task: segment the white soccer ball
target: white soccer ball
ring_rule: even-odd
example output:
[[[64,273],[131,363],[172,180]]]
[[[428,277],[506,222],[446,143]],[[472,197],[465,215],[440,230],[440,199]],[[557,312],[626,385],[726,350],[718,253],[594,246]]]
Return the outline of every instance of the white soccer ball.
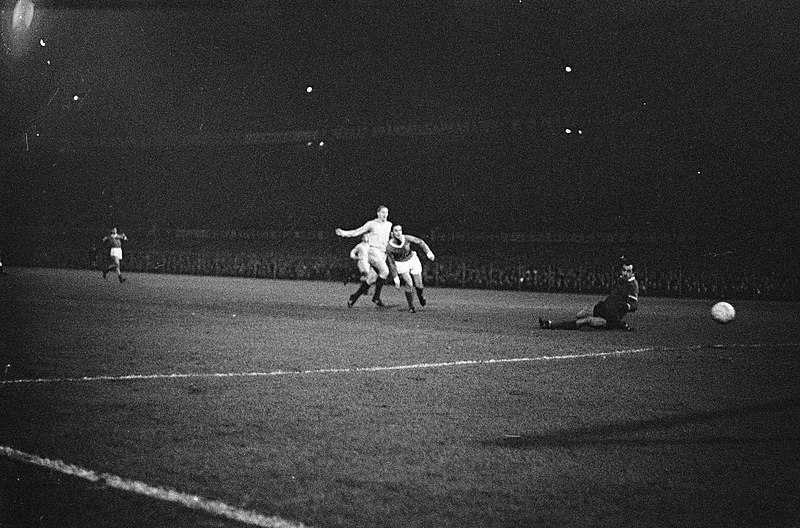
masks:
[[[735,310],[733,306],[726,302],[717,302],[711,309],[712,318],[718,323],[723,324],[731,322],[735,317]]]

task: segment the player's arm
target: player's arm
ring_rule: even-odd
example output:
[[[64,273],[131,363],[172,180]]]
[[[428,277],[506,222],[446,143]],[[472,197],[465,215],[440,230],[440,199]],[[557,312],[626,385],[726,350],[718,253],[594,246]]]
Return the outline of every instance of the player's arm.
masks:
[[[392,279],[394,283],[396,288],[400,288],[400,280],[396,265],[395,259],[391,247],[387,247],[386,258],[386,263],[389,269],[389,275]]]
[[[371,229],[371,224],[368,222],[362,226],[356,229],[352,230],[345,230],[338,228],[335,230],[336,236],[351,238],[360,236],[370,231]]]
[[[393,280],[395,287],[399,288],[400,284],[400,280],[399,275],[397,271],[396,263],[394,253],[400,250],[389,244],[387,244],[385,252],[386,254],[386,263],[389,269],[389,275]]]
[[[425,253],[428,259],[432,261],[435,260],[435,256],[428,246],[424,240],[418,237],[413,236],[409,235],[405,235],[405,238],[410,242],[419,245]]]

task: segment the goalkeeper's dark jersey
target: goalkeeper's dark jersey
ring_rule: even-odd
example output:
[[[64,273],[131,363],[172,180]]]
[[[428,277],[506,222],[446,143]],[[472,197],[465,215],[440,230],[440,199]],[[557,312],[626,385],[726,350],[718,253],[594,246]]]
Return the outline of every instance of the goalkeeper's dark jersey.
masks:
[[[638,300],[639,288],[638,283],[635,277],[630,277],[629,279],[619,278],[608,297],[606,297],[605,302],[607,306],[616,308],[619,311],[620,317],[629,312],[635,312],[638,308]]]

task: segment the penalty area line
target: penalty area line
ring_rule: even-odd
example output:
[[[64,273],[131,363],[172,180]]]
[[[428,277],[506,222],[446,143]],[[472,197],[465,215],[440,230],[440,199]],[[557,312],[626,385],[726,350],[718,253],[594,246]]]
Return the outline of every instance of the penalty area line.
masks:
[[[6,380],[0,381],[0,385],[11,384],[87,382],[174,379],[205,378],[271,377],[276,376],[338,374],[368,372],[397,371],[494,364],[565,360],[596,357],[603,357],[651,351],[657,348],[642,348],[607,352],[579,354],[538,356],[532,357],[461,360],[444,362],[381,366],[315,369],[303,370],[279,370],[263,372],[196,373],[150,374],[143,374],[112,376],[100,376],[73,378],[50,378]]]
[[[81,382],[146,380],[177,379],[266,377],[297,375],[313,375],[412,370],[500,364],[600,358],[650,352],[671,352],[685,350],[736,348],[799,347],[800,343],[781,343],[779,344],[731,344],[691,345],[676,347],[657,346],[602,352],[510,358],[497,358],[400,365],[298,370],[280,370],[260,372],[196,373],[142,374],[111,376],[100,376],[73,378],[49,378],[1,380],[0,386],[9,384],[56,383]]]
[[[125,479],[118,476],[106,473],[100,473],[61,461],[44,458],[5,446],[0,446],[0,453],[8,458],[53,470],[68,475],[84,479],[91,482],[101,483],[109,487],[124,491],[135,493],[159,500],[176,503],[192,509],[199,510],[254,526],[270,528],[305,528],[307,525],[291,521],[275,516],[266,516],[257,512],[240,509],[219,501],[206,499],[202,497],[177,491],[173,489],[153,486],[139,481]]]

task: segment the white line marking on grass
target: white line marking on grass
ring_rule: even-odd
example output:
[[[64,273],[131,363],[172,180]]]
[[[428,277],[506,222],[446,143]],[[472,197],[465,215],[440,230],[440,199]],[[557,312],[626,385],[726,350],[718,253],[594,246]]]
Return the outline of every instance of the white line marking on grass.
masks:
[[[663,352],[709,348],[721,349],[732,348],[798,347],[800,343],[780,343],[772,344],[692,345],[680,347],[648,347],[633,349],[627,349],[605,352],[513,358],[505,358],[466,360],[432,363],[423,363],[404,365],[297,370],[280,370],[265,372],[196,373],[150,374],[111,376],[101,376],[74,378],[50,378],[3,380],[0,384],[88,382],[101,381],[121,381],[140,380],[208,378],[264,377],[277,376],[327,374],[392,371],[439,368],[495,364],[598,358],[657,351]]]
[[[106,473],[100,473],[60,461],[43,458],[4,446],[0,446],[0,453],[10,458],[43,467],[93,482],[100,482],[107,486],[121,490],[136,493],[160,500],[174,502],[193,509],[202,510],[206,512],[255,526],[271,528],[302,528],[308,525],[286,520],[275,516],[268,517],[256,512],[240,509],[219,501],[209,500],[199,496],[184,493],[171,489],[151,486],[141,482],[127,479]]]

